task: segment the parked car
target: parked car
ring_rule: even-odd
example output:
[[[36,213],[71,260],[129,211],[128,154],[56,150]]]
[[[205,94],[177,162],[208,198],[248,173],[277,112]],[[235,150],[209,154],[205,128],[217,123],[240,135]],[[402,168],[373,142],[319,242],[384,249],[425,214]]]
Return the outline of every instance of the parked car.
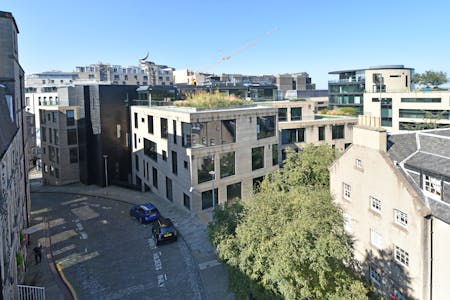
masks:
[[[133,206],[130,210],[130,216],[134,216],[135,218],[139,220],[140,223],[151,222],[158,219],[160,217],[160,213],[156,207],[152,204],[151,203],[147,203],[145,204]]]
[[[155,238],[156,245],[158,245],[166,241],[176,241],[177,239],[177,232],[172,222],[169,218],[165,218],[161,217],[153,224],[152,232],[154,240]]]

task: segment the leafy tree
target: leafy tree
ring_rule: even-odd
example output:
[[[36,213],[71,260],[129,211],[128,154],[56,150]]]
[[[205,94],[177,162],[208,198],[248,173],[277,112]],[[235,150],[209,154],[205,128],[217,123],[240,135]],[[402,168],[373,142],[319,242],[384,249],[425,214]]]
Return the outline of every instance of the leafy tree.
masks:
[[[216,247],[219,258],[226,262],[230,271],[230,283],[238,298],[243,299],[250,295],[257,299],[367,299],[367,290],[353,272],[355,266],[352,254],[352,238],[344,232],[342,212],[334,202],[328,188],[328,167],[337,154],[328,146],[309,146],[305,147],[301,153],[289,152],[283,169],[266,177],[260,187],[260,191],[250,199],[240,202],[241,206],[225,206],[214,211],[215,223],[210,225],[210,235]],[[225,225],[219,225],[219,220],[225,221]]]
[[[425,71],[425,72],[421,74],[419,73],[415,74],[413,78],[413,82],[417,84],[427,86],[427,87],[432,86],[436,88],[440,85],[444,84],[448,82],[447,74],[446,73],[441,71],[437,72],[431,71]]]

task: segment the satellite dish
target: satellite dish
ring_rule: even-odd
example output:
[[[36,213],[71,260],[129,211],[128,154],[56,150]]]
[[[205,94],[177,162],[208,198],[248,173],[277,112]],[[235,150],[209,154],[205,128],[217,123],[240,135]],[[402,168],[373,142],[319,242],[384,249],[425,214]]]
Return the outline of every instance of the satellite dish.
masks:
[[[138,61],[142,62],[145,62],[147,59],[149,55],[149,52],[147,52],[146,56]]]

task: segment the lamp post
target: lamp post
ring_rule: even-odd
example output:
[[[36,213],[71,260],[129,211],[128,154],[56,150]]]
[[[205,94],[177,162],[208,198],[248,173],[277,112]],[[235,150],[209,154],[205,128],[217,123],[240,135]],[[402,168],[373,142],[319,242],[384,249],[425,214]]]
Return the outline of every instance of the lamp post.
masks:
[[[107,161],[108,155],[103,155],[104,161],[105,177],[105,187],[109,186],[108,185],[108,176],[107,165]]]
[[[214,190],[215,182],[215,171],[209,171],[210,176],[211,174],[212,180],[212,195],[213,211],[215,208],[215,188]]]

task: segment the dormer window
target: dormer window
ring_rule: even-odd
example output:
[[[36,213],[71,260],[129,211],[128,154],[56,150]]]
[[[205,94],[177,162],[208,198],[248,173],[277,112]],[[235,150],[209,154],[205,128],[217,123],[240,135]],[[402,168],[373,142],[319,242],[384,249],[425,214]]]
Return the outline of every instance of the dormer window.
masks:
[[[430,176],[428,175],[424,175],[423,178],[423,189],[427,192],[436,197],[436,196],[440,199],[441,199],[442,191],[441,180]]]

